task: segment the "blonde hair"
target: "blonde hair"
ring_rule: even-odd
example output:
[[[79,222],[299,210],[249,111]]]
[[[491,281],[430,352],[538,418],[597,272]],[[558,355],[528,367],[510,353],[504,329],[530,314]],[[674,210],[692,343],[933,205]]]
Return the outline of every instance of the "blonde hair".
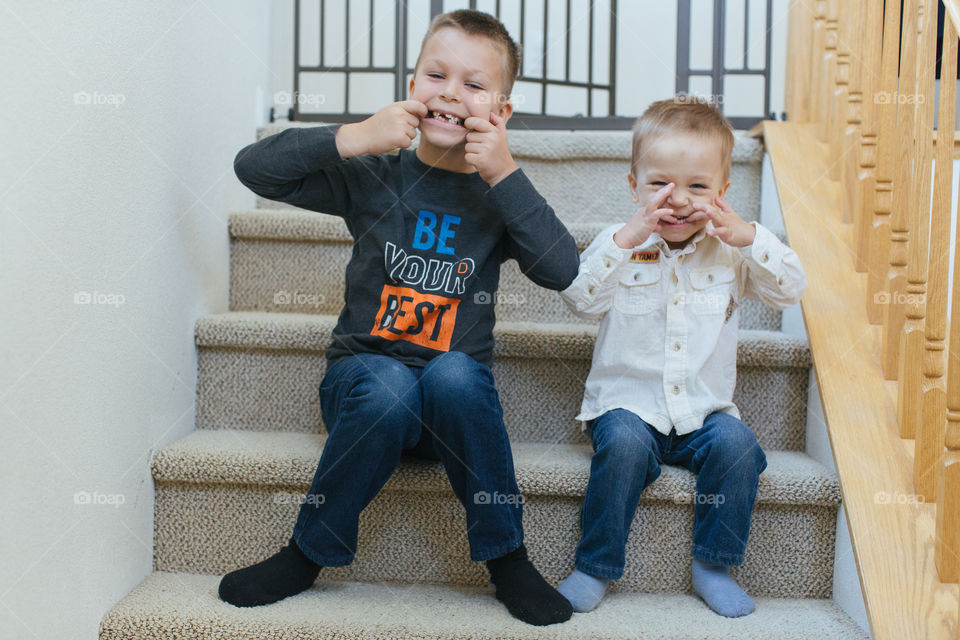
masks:
[[[502,94],[510,96],[514,82],[518,78],[521,65],[521,55],[520,48],[500,21],[490,14],[474,10],[464,9],[436,15],[432,20],[423,39],[414,70],[414,74],[419,66],[424,44],[441,29],[451,27],[460,29],[468,34],[481,36],[486,38],[499,48],[504,61]]]
[[[635,175],[638,166],[650,142],[664,134],[673,133],[690,133],[697,134],[706,139],[716,140],[720,145],[721,157],[724,180],[729,179],[734,141],[733,128],[723,115],[717,105],[703,98],[680,94],[672,98],[652,103],[636,121],[633,126],[631,173]]]

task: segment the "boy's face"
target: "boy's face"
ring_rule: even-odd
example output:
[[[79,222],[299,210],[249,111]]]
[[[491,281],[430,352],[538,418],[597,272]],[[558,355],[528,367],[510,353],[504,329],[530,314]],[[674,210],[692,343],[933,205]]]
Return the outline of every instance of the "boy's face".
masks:
[[[708,139],[689,133],[676,133],[668,131],[657,136],[648,145],[636,168],[636,175],[628,173],[628,180],[633,201],[645,207],[661,188],[672,182],[676,185],[663,207],[673,209],[677,224],[662,223],[661,236],[673,250],[684,246],[695,234],[706,226],[708,220],[703,212],[694,212],[693,203],[700,203],[716,206],[715,198],[724,196],[730,184],[724,175],[720,141]]]
[[[429,115],[420,122],[421,146],[446,151],[465,145],[467,132],[462,123],[469,117],[479,117],[488,121],[492,110],[506,121],[512,113],[512,106],[502,93],[504,68],[503,52],[487,37],[471,35],[458,28],[447,27],[439,30],[423,44],[418,68],[410,82],[410,97],[427,105]]]

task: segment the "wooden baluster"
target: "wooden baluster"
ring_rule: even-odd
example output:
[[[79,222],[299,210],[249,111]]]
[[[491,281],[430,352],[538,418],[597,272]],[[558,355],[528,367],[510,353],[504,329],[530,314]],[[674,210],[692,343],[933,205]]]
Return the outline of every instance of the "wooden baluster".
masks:
[[[944,437],[945,450],[940,450],[942,461],[939,467],[936,495],[937,500],[935,550],[935,561],[941,582],[957,582],[960,575],[960,258],[957,254],[957,249],[960,245],[960,224],[955,231],[953,254],[953,285],[951,293],[951,319],[949,325],[949,347],[947,359],[946,400],[946,423]],[[955,48],[952,54],[946,47],[957,47],[957,31],[951,22],[960,19],[952,6],[947,6],[947,14],[944,29],[944,61],[955,58]],[[948,84],[954,84],[955,75],[945,69],[941,74],[941,93]],[[938,118],[940,130],[953,130],[954,119],[949,119],[950,127],[943,127],[944,119],[942,115]],[[938,148],[942,144],[938,137]],[[949,146],[953,148],[952,140]]]
[[[908,211],[912,210],[914,189],[911,160],[915,149],[914,141],[916,117],[916,105],[906,103],[906,98],[917,93],[917,74],[918,28],[920,24],[918,17],[919,0],[904,0],[901,52],[901,70],[898,93],[885,98],[897,102],[897,168],[895,176],[894,203],[891,219],[889,266],[887,275],[886,296],[880,300],[885,304],[885,316],[882,339],[881,360],[883,374],[886,380],[896,380],[899,373],[900,340],[904,323],[904,307],[908,251],[909,223]]]
[[[818,125],[817,130],[818,140],[822,143],[828,143],[833,130],[831,118],[831,103],[833,99],[837,73],[838,10],[839,0],[827,0],[826,7],[827,11],[824,30],[824,54],[820,62],[820,69],[817,75],[819,90]]]
[[[848,140],[846,136],[850,115],[851,48],[855,46],[857,22],[856,0],[835,0],[837,7],[837,41],[836,48],[835,81],[830,106],[831,112],[829,125],[830,129],[828,140],[831,162],[828,168],[828,174],[831,180],[840,181],[844,179],[844,158],[851,154],[853,138]],[[841,218],[844,223],[852,223],[853,219],[848,208],[841,208]],[[853,181],[842,183],[841,192],[852,191]]]
[[[948,16],[944,25],[941,76],[936,135],[936,156],[927,288],[921,409],[921,417],[915,437],[914,462],[915,491],[929,502],[936,498],[936,481],[941,462],[945,424],[946,401],[944,383],[944,344],[946,329],[950,238],[952,185],[953,177],[953,145],[956,111],[956,83],[958,34]]]
[[[878,2],[868,2],[859,13],[856,50],[863,54],[858,64],[855,56],[855,72],[851,78],[850,104],[852,113],[859,105],[859,124],[855,114],[850,117],[854,126],[859,125],[859,145],[855,153],[851,154],[848,166],[851,178],[846,179],[844,193],[852,194],[845,206],[851,210],[855,226],[855,267],[858,272],[865,272],[869,263],[869,242],[875,202],[878,131],[877,127],[878,113],[875,96],[880,87],[879,79],[882,67],[883,6]]]
[[[928,238],[930,226],[930,201],[931,165],[933,158],[933,101],[936,54],[936,14],[938,0],[920,0],[918,13],[921,38],[918,44],[917,61],[917,90],[915,96],[906,96],[906,102],[916,104],[912,182],[914,186],[909,211],[909,237],[907,279],[904,302],[905,322],[899,345],[900,350],[898,381],[898,420],[900,436],[904,438],[914,438],[921,418],[921,386],[923,369],[925,336],[925,307],[928,264]]]
[[[841,24],[845,26],[844,32],[850,43],[848,46],[851,50],[859,52],[858,56],[847,55],[848,61],[847,68],[848,81],[845,102],[843,106],[845,115],[842,129],[836,137],[836,148],[831,149],[832,157],[837,158],[841,173],[840,177],[842,200],[842,210],[841,219],[845,222],[858,222],[856,211],[856,202],[859,194],[858,183],[861,157],[861,130],[863,123],[863,107],[862,76],[865,71],[864,66],[869,59],[863,49],[863,42],[868,9],[858,11],[855,3],[850,0],[844,0]],[[865,267],[859,260],[855,260],[856,271],[864,271]],[[854,238],[855,242],[858,235],[855,229]]]
[[[810,60],[809,58],[810,68],[809,74],[810,82],[810,94],[808,98],[809,112],[809,121],[813,123],[819,123],[822,118],[820,100],[820,95],[823,89],[824,81],[822,74],[822,61],[825,54],[827,0],[817,0],[813,24],[814,25]]]
[[[811,89],[810,66],[814,29],[814,10],[807,2],[793,1],[789,5],[787,54],[787,76],[785,86],[785,105],[787,118],[793,122],[808,122],[810,118],[809,102]]]
[[[893,194],[893,179],[896,163],[896,144],[897,110],[894,100],[882,99],[896,94],[900,46],[900,0],[886,0],[883,33],[881,79],[873,98],[878,120],[878,147],[875,189],[871,204],[866,204],[869,226],[867,309],[868,320],[873,324],[881,324],[886,318],[886,309],[882,297],[888,294],[887,278],[891,241],[891,217]]]

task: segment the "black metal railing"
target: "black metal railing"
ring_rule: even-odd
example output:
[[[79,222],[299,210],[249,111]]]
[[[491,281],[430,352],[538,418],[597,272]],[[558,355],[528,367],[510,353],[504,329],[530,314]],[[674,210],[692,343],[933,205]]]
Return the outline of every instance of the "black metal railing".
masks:
[[[539,110],[530,110],[516,100],[511,126],[538,129],[629,129],[636,114],[629,118],[616,114],[617,39],[618,35],[617,0],[608,0],[601,4],[592,0],[573,6],[573,0],[542,0],[542,11],[530,12],[526,0],[513,0],[504,4],[515,10],[519,4],[519,42],[526,55],[517,85],[539,93]],[[344,52],[336,64],[326,64],[324,38],[336,25],[326,24],[330,19],[326,0],[311,0],[314,8],[319,4],[319,64],[304,64],[301,57],[302,0],[295,0],[294,41],[294,90],[288,115],[291,120],[353,122],[367,118],[371,113],[351,108],[350,76],[375,73],[392,75],[392,97],[394,101],[405,99],[412,60],[408,59],[410,0],[393,0],[393,24],[389,27],[393,38],[393,64],[374,65],[374,41],[378,31],[375,15],[375,0],[368,0],[367,65],[351,64],[351,4],[355,13],[362,0],[337,3],[344,36]],[[730,118],[736,128],[749,128],[769,112],[771,17],[771,0],[745,0],[744,63],[741,69],[725,69],[724,48],[726,0],[714,0],[713,65],[711,69],[690,69],[691,15],[690,0],[678,0],[676,92],[689,93],[691,77],[706,76],[711,78],[711,93],[722,104],[725,77],[738,74],[763,76],[763,113],[752,117],[736,115]],[[343,108],[332,110],[304,110],[301,89],[308,74],[341,74],[343,78]],[[749,4],[766,3],[764,67],[754,70],[747,67],[749,32]],[[551,73],[548,63],[551,54],[549,29],[551,4],[565,11],[565,29],[562,73]],[[548,104],[549,90],[562,87],[585,92],[585,112],[568,115],[552,114]],[[573,74],[571,70],[572,20],[588,22],[586,73]],[[527,28],[530,20],[542,20],[539,68],[527,73],[533,65],[527,47]],[[607,54],[595,60],[596,38],[607,32]],[[430,0],[429,19],[445,10],[443,0]],[[492,13],[503,21],[501,1],[496,0]],[[468,7],[477,9],[477,0],[469,0]]]
[[[690,77],[710,78],[710,95],[723,106],[724,99],[729,93],[725,85],[726,78],[730,76],[750,76],[762,78],[762,112],[754,116],[725,114],[734,127],[740,129],[748,129],[764,118],[762,114],[771,119],[775,119],[770,112],[770,65],[772,34],[772,0],[742,0],[743,14],[742,65],[737,68],[726,68],[725,55],[729,34],[726,26],[727,0],[713,0],[712,67],[707,69],[692,69],[690,65],[691,0],[678,0],[677,77],[676,92],[681,93],[690,93]],[[756,68],[749,68],[750,46],[750,13],[751,5],[756,9],[765,7],[763,65]],[[701,10],[708,0],[697,0]]]

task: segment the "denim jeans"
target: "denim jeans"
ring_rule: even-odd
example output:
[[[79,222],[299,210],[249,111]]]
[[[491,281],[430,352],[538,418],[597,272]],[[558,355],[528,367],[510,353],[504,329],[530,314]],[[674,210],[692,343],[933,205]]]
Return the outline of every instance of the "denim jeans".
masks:
[[[642,491],[660,475],[662,463],[684,467],[697,474],[691,556],[705,562],[726,565],[742,564],[760,474],[766,467],[766,458],[750,429],[735,417],[719,412],[708,415],[700,429],[682,436],[673,431],[666,437],[630,411],[616,408],[589,422],[594,451],[586,496],[581,512],[581,539],[576,549],[575,564],[579,570],[599,578],[616,579],[621,578],[625,563],[625,548],[630,528]]]
[[[425,367],[412,367],[384,355],[358,354],[336,362],[325,374],[319,389],[323,421],[329,434],[308,495],[300,509],[293,536],[300,549],[318,565],[330,567],[351,564],[356,553],[359,515],[391,476],[403,453],[442,462],[454,493],[466,509],[467,535],[472,560],[481,561],[499,557],[519,547],[522,542],[522,504],[515,478],[512,456],[491,369],[462,352],[447,352],[431,360]]]

